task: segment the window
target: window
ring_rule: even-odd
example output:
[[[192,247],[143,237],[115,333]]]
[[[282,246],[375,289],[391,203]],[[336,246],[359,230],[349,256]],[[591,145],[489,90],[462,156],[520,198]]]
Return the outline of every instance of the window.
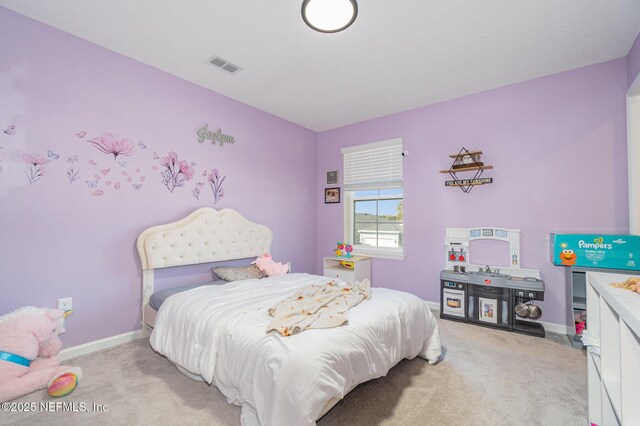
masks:
[[[403,258],[403,200],[402,177],[402,139],[391,140],[356,146],[343,149],[344,195],[344,213],[345,241],[354,245],[354,253],[390,258]]]

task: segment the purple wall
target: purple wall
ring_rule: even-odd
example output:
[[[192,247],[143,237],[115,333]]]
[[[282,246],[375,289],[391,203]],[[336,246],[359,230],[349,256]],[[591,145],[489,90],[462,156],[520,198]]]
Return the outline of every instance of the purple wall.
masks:
[[[14,13],[0,7],[0,100],[0,131],[14,124],[16,132],[0,132],[2,170],[0,174],[0,252],[1,314],[23,305],[55,306],[58,298],[72,296],[76,313],[69,319],[64,341],[69,346],[138,329],[141,273],[135,246],[136,237],[145,227],[181,218],[196,208],[213,205],[214,199],[208,184],[202,185],[200,201],[190,195],[197,182],[206,182],[201,171],[216,168],[227,177],[223,186],[225,193],[215,208],[235,208],[249,219],[268,225],[274,232],[273,255],[278,260],[291,261],[295,271],[315,271],[316,262],[316,133]],[[171,151],[175,151],[180,158],[195,163],[193,180],[171,192],[161,183],[159,158]],[[137,150],[131,157],[102,154],[86,140],[108,131],[134,140]],[[30,186],[26,180],[23,153],[46,155],[48,150],[61,157],[44,165],[45,175]],[[237,138],[235,145],[215,146],[197,143],[196,130],[205,123]],[[206,268],[190,268],[198,281],[211,277]],[[65,174],[71,166],[81,177],[71,184]],[[184,274],[172,271],[166,274],[166,281],[180,281]],[[231,78],[212,69],[212,78]],[[75,135],[82,130],[88,132],[83,139]],[[103,196],[90,195],[97,190],[104,190]],[[141,150],[139,140],[148,147]]]
[[[628,54],[627,59],[627,68],[628,86],[630,87],[634,81],[636,77],[640,72],[640,35],[639,33]]]
[[[342,168],[340,151],[342,147],[399,137],[410,154],[404,161],[405,214],[405,261],[375,259],[373,263],[373,284],[412,292],[427,300],[437,301],[439,297],[439,272],[444,266],[444,228],[449,227],[495,226],[521,229],[522,267],[541,270],[547,286],[543,320],[556,323],[569,323],[566,307],[568,297],[564,268],[553,266],[549,260],[549,232],[571,232],[625,233],[629,230],[628,213],[625,111],[625,93],[627,89],[626,60],[616,60],[352,125],[320,133],[318,144],[318,190],[324,187],[325,171]],[[444,183],[447,177],[437,172],[450,166],[449,154],[457,153],[461,146],[483,150],[485,162],[494,166],[486,175],[494,178],[495,184],[478,187],[466,194],[457,188],[445,188]],[[325,205],[318,200],[318,257],[328,253],[342,237],[342,205]]]

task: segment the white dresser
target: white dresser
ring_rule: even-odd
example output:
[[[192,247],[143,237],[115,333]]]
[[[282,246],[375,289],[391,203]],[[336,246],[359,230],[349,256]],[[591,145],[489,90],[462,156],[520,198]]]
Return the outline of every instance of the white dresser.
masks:
[[[619,425],[640,425],[640,294],[628,290],[612,287],[610,283],[621,283],[633,276],[640,276],[640,272],[636,274],[629,274],[594,272],[587,272],[587,335],[593,345],[587,346],[589,422],[600,426]]]
[[[352,256],[351,258],[341,257],[323,257],[323,276],[338,278],[348,282],[361,281],[368,278],[371,282],[371,258],[367,256]],[[349,269],[339,263],[342,261],[353,262],[354,267],[353,269]]]

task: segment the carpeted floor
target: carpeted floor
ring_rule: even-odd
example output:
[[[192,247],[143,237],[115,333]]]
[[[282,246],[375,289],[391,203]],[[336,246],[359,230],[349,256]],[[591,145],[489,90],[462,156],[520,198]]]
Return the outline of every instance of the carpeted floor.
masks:
[[[445,355],[438,365],[430,366],[422,359],[404,360],[384,377],[358,386],[318,422],[319,426],[342,425],[460,425],[479,424],[502,425],[587,425],[586,355],[584,351],[573,349],[563,336],[555,335],[542,339],[448,321],[440,320]],[[16,401],[38,403],[36,412],[0,413],[0,424],[53,425],[239,425],[240,408],[228,404],[216,388],[186,378],[165,359],[153,352],[145,339],[74,359],[67,364],[82,366],[85,376],[73,394],[61,399],[49,398],[43,390]],[[75,412],[45,412],[40,402],[67,403],[67,407],[82,410]],[[108,407],[108,411],[94,411],[94,403]]]

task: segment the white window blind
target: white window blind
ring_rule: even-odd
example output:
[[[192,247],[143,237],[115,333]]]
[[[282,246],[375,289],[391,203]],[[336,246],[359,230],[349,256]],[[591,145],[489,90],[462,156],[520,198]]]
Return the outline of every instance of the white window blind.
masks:
[[[343,159],[343,190],[347,191],[373,189],[382,189],[401,188],[403,176],[402,158],[402,138],[355,146],[342,149]]]

